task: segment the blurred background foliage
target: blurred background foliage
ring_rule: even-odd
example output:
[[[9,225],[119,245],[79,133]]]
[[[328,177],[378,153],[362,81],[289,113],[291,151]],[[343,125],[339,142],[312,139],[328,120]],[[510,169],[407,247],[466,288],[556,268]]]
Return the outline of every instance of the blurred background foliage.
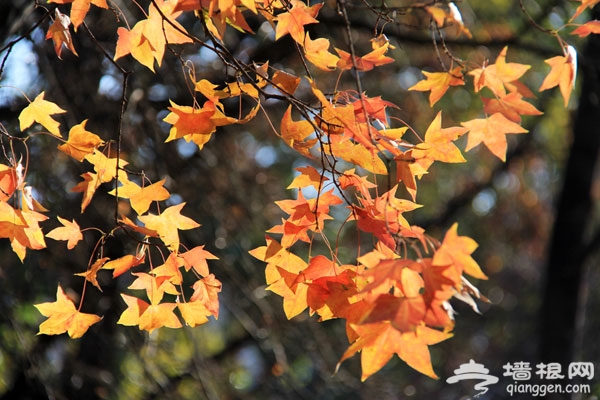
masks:
[[[155,75],[128,57],[118,61],[130,72],[129,103],[125,116],[122,157],[153,181],[165,178],[175,201],[186,201],[186,214],[203,225],[197,230],[181,232],[183,242],[191,246],[202,244],[221,259],[210,262],[211,271],[223,282],[220,319],[193,329],[161,329],[150,334],[115,324],[124,305],[118,293],[131,284],[130,278],[98,274],[104,293],[88,289],[85,309],[105,316],[79,341],[63,336],[35,336],[42,317],[32,305],[53,299],[57,281],[76,298],[83,280],[72,275],[85,269],[95,238],[86,233],[86,243],[67,253],[64,243],[49,240],[47,250],[29,253],[21,265],[7,241],[0,242],[0,397],[8,399],[383,399],[457,399],[469,393],[462,387],[444,382],[459,365],[473,359],[500,376],[505,362],[539,361],[540,319],[548,251],[557,197],[562,187],[562,174],[572,138],[571,120],[579,103],[575,94],[566,110],[557,90],[542,93],[534,103],[545,115],[523,121],[529,135],[510,135],[508,161],[502,165],[481,146],[465,155],[469,163],[446,165],[437,163],[419,183],[418,202],[427,206],[410,214],[409,220],[439,239],[452,223],[458,220],[461,234],[475,238],[480,246],[475,255],[490,280],[475,283],[492,302],[479,304],[481,315],[459,303],[455,337],[432,348],[433,365],[441,380],[423,377],[395,358],[381,371],[361,384],[359,357],[346,361],[334,376],[335,365],[348,345],[342,321],[319,323],[305,313],[288,322],[278,297],[265,290],[264,265],[246,252],[263,244],[265,230],[280,222],[281,212],[272,202],[295,195],[286,189],[298,167],[308,163],[278,140],[268,122],[277,127],[285,105],[272,99],[263,103],[268,116],[261,115],[247,125],[220,128],[203,150],[182,141],[164,143],[169,127],[163,121],[170,100],[182,105],[191,102],[178,54],[193,62],[198,78],[222,83],[231,72],[205,48],[174,46]],[[103,56],[82,27],[74,39],[79,58],[65,51],[60,61],[45,36],[48,20],[32,29],[43,13],[27,0],[0,1],[0,44],[27,35],[9,54],[0,81],[0,121],[12,135],[19,133],[17,115],[26,103],[13,86],[33,96],[45,89],[54,102],[70,111],[58,118],[67,128],[89,117],[87,128],[106,140],[115,139],[122,81],[120,73]],[[482,101],[464,87],[456,87],[432,110],[424,93],[406,91],[421,78],[421,70],[438,71],[441,67],[426,21],[397,18],[404,23],[386,25],[385,33],[396,48],[390,52],[397,62],[360,75],[367,94],[388,100],[400,106],[392,115],[423,132],[440,108],[444,110],[444,127],[479,116]],[[542,60],[562,52],[555,39],[534,29],[515,0],[457,1],[473,39],[448,35],[446,45],[453,54],[475,65],[494,59],[505,44],[509,44],[508,60],[533,65],[524,82],[536,90],[548,69]],[[112,227],[115,200],[99,191],[87,211],[80,216],[80,193],[69,193],[85,169],[55,150],[56,142],[43,136],[29,140],[30,164],[27,179],[43,205],[68,219],[77,218],[81,226]],[[272,27],[259,18],[247,18],[256,35],[248,36],[229,29],[225,42],[231,53],[245,61],[268,62],[303,77],[304,71],[289,36],[275,42]],[[587,259],[578,330],[572,341],[578,345],[577,361],[598,361],[598,277],[597,252]],[[531,16],[543,27],[558,27],[566,22],[577,4],[530,0],[523,2]],[[321,24],[309,26],[311,37],[329,37],[338,48],[346,48],[345,29],[332,1],[320,14]],[[101,45],[110,51],[114,48],[117,21],[112,13],[93,8],[85,21]],[[359,54],[368,50],[375,20],[360,1],[349,1]],[[107,245],[108,256],[117,258],[129,250],[126,238],[116,237]],[[117,0],[112,2],[129,15],[140,17],[140,11],[132,1]],[[316,79],[335,89],[337,74],[311,71]],[[187,16],[180,22],[199,37],[204,37],[199,21]],[[354,78],[346,72],[337,89],[354,89]],[[498,384],[483,398],[503,398],[505,388]],[[597,178],[590,191],[597,202],[600,190]],[[298,94],[308,98],[311,92],[305,81]],[[592,228],[597,222],[597,205],[588,218]],[[409,2],[397,0],[385,4],[401,7]],[[581,48],[580,40],[570,36],[568,40]]]

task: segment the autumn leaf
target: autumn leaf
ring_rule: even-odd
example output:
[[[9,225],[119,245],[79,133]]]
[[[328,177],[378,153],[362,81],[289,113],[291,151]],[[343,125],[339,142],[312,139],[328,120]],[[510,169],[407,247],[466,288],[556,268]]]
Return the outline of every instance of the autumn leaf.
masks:
[[[39,250],[45,248],[46,244],[44,238],[44,234],[38,223],[48,219],[48,217],[33,210],[22,210],[14,209],[5,202],[0,202],[0,237],[10,239],[12,251],[19,257],[22,263],[26,256],[26,249]]]
[[[211,314],[217,319],[219,315],[219,306],[218,293],[221,292],[222,284],[213,274],[210,274],[205,277],[196,281],[193,286],[194,292],[190,299],[191,302],[201,302]]]
[[[117,30],[119,37],[116,45],[114,61],[126,55],[130,54],[139,62],[154,72],[154,61],[160,67],[163,59],[165,48],[167,44],[176,44],[191,43],[192,39],[181,32],[186,32],[184,27],[175,20],[182,13],[174,10],[176,2],[170,1],[158,0],[149,5],[148,18],[137,22],[131,30],[121,27]],[[170,20],[168,22],[163,21],[163,15]],[[161,12],[156,8],[157,5]]]
[[[129,254],[121,257],[117,259],[106,262],[102,267],[102,269],[113,269],[113,278],[118,277],[132,268],[141,264],[145,262],[145,253],[135,255]]]
[[[394,62],[394,59],[385,55],[390,47],[388,42],[384,46],[378,47],[361,57],[356,56],[353,60],[351,54],[343,50],[336,48],[335,49],[341,59],[337,62],[337,67],[342,70],[349,70],[354,68],[358,71],[369,71],[376,67]]]
[[[600,2],[600,0],[576,0],[581,2],[581,3],[577,8],[574,14],[571,18],[570,20],[572,21],[576,18],[588,8],[592,8],[597,4]]]
[[[204,324],[209,321],[207,317],[213,314],[209,311],[208,311],[203,302],[199,301],[195,301],[191,302],[183,302],[177,303],[177,307],[179,310],[183,319],[188,326],[193,327]]]
[[[23,131],[31,126],[35,121],[46,128],[49,132],[58,137],[62,137],[59,130],[60,123],[55,120],[50,116],[54,114],[65,113],[66,111],[54,103],[43,99],[45,92],[41,92],[27,107],[22,110],[19,116],[20,126],[20,130]]]
[[[214,255],[208,251],[204,249],[204,245],[196,246],[196,247],[179,255],[183,260],[183,264],[187,272],[188,271],[193,268],[197,273],[204,277],[209,276],[209,270],[208,265],[206,260],[213,259],[211,260],[216,260],[219,258]]]
[[[85,155],[85,159],[89,162],[94,165],[94,170],[97,174],[99,182],[104,183],[112,181],[116,177],[117,173],[117,166],[122,168],[128,164],[128,162],[124,160],[115,158],[110,158],[106,156],[101,152],[96,150],[91,154]]]
[[[18,184],[18,178],[16,169],[0,163],[0,203],[5,202],[10,199],[17,188]]]
[[[459,225],[455,222],[447,232],[442,244],[435,253],[431,265],[438,266],[454,265],[460,271],[479,279],[487,279],[487,277],[481,270],[478,263],[470,256],[478,246],[474,240],[465,236],[458,236],[457,231]]]
[[[484,105],[484,112],[489,115],[496,113],[501,113],[509,120],[518,124],[521,124],[521,115],[539,115],[544,114],[533,105],[523,100],[523,95],[517,91],[514,91],[507,94],[492,99],[482,98]]]
[[[190,218],[184,216],[180,213],[186,202],[184,202],[166,209],[161,214],[157,215],[150,214],[138,217],[144,223],[146,228],[157,232],[160,238],[167,247],[172,251],[177,252],[179,247],[179,239],[178,230],[188,230],[201,226]]]
[[[392,324],[387,321],[362,325],[350,325],[358,334],[358,339],[351,344],[337,364],[336,372],[342,362],[360,351],[361,355],[362,381],[364,381],[383,367],[395,354],[413,368],[423,374],[433,378],[438,378],[433,370],[428,346],[439,343],[451,337],[453,335],[422,326],[418,326],[414,332],[402,332],[394,328]]]
[[[91,4],[101,8],[108,9],[108,6],[106,0],[48,0],[48,3],[65,4],[72,3],[71,7],[70,18],[76,31],[79,26],[82,23],[90,8]]]
[[[97,280],[97,274],[104,264],[110,258],[106,257],[98,259],[89,267],[87,271],[83,273],[78,273],[74,275],[79,276],[85,277],[85,279],[91,283],[102,292],[102,290]]]
[[[314,40],[311,39],[309,34],[307,31],[303,44],[305,55],[308,61],[310,62],[318,68],[325,71],[332,71],[337,68],[337,64],[340,58],[329,51],[330,45],[330,41],[325,38],[318,38]]]
[[[530,65],[509,62],[506,62],[508,48],[506,45],[499,54],[495,63],[481,68],[470,71],[469,74],[474,77],[474,88],[477,93],[484,87],[488,87],[496,96],[501,96],[505,94],[507,89],[511,91],[516,89],[515,82],[524,75],[526,71],[530,69]]]
[[[188,141],[192,141],[198,145],[200,149],[209,141],[211,136],[215,131],[217,126],[213,118],[216,112],[215,104],[211,101],[205,101],[203,108],[198,109],[188,106],[180,106],[171,102],[172,107],[167,108],[171,111],[163,120],[172,125],[169,136],[165,141],[168,142],[180,138],[184,138]]]
[[[309,24],[318,23],[316,17],[323,4],[322,2],[309,7],[304,2],[297,0],[291,0],[292,7],[289,11],[282,13],[277,16],[277,23],[275,40],[277,40],[289,33],[296,42],[302,44],[304,40],[305,31],[304,26]]]
[[[311,166],[297,167],[296,171],[300,172],[300,175],[296,176],[290,185],[288,185],[287,189],[296,188],[302,188],[312,186],[316,189],[320,189],[326,180],[330,180],[328,178]]]
[[[45,235],[47,237],[56,240],[67,240],[67,248],[70,250],[74,248],[80,240],[84,239],[79,226],[75,221],[71,222],[58,216],[56,217],[63,226],[54,229]]]
[[[300,83],[301,79],[296,76],[281,70],[277,70],[273,75],[271,82],[277,89],[284,93],[292,95],[296,90]]]
[[[506,154],[507,146],[506,135],[511,134],[526,133],[528,131],[518,124],[509,120],[502,113],[495,113],[489,117],[480,119],[475,119],[461,123],[469,132],[466,151],[468,151],[481,143],[485,144],[488,149],[497,157],[502,161],[506,161]]]
[[[143,272],[138,273],[132,273],[136,278],[128,288],[136,290],[145,290],[148,298],[153,306],[160,303],[165,293],[173,295],[178,295],[179,293],[174,285],[169,281],[168,277],[162,276],[154,276]]]
[[[57,291],[55,302],[48,302],[35,305],[39,312],[48,319],[40,324],[39,330],[38,334],[55,335],[61,334],[67,332],[71,338],[79,338],[88,330],[90,326],[103,319],[97,315],[82,313],[76,309],[74,304],[66,295],[59,284]]]
[[[80,176],[83,177],[83,181],[81,181],[70,190],[73,192],[83,192],[83,197],[81,207],[81,212],[82,214],[89,204],[96,190],[101,183],[97,174],[89,172],[84,173]]]
[[[576,78],[577,72],[577,54],[575,48],[569,45],[566,49],[567,55],[553,57],[545,60],[546,63],[551,66],[551,70],[542,83],[539,90],[542,91],[558,86],[564,101],[565,107],[567,106],[569,101]]]
[[[463,76],[462,77],[461,67],[457,67],[452,70],[447,72],[433,72],[433,73],[424,71],[422,72],[426,79],[421,81],[409,88],[409,90],[424,91],[430,91],[429,100],[431,107],[446,93],[450,86],[460,86],[465,84]]]
[[[145,330],[151,332],[161,327],[178,328],[182,326],[180,321],[173,311],[177,307],[177,303],[149,304],[142,300],[122,293],[121,296],[127,305],[127,309],[122,313],[117,323],[122,325],[131,326],[139,326],[139,330]]]
[[[591,34],[600,34],[600,20],[593,20],[587,22],[571,32],[571,34],[580,36],[581,37],[585,37]]]
[[[104,142],[98,135],[86,130],[87,119],[80,124],[73,126],[70,130],[68,140],[63,144],[58,146],[59,150],[79,161],[83,161],[86,156],[93,153],[95,149],[104,144]]]
[[[291,114],[291,106],[289,106],[282,118],[280,127],[281,137],[286,144],[292,148],[293,148],[306,157],[311,157],[310,150],[318,140],[316,139],[307,139],[313,134],[315,130],[314,126],[310,122],[305,120],[297,121],[293,121]]]
[[[415,159],[426,171],[434,161],[438,161],[450,163],[459,163],[466,162],[462,154],[453,142],[466,133],[467,129],[463,127],[442,128],[442,114],[440,110],[428,128],[425,134],[424,141],[416,145],[412,151],[412,155]]]
[[[55,10],[55,18],[46,34],[46,39],[52,39],[54,44],[55,51],[59,59],[61,59],[62,50],[63,46],[69,49],[74,55],[78,55],[74,47],[70,31],[71,19],[66,15],[62,14],[57,7]]]
[[[114,189],[107,194],[114,195],[118,194],[118,197],[131,199],[130,200],[132,208],[140,215],[147,212],[152,202],[166,200],[170,197],[170,193],[163,186],[167,179],[163,179],[157,182],[147,186],[141,187],[134,182],[127,180],[129,179],[125,176],[119,179],[122,184],[118,189]]]
[[[173,253],[171,253],[163,264],[154,268],[149,272],[156,277],[164,277],[170,282],[174,285],[179,285],[183,282],[183,277],[179,268],[183,266],[183,261]]]

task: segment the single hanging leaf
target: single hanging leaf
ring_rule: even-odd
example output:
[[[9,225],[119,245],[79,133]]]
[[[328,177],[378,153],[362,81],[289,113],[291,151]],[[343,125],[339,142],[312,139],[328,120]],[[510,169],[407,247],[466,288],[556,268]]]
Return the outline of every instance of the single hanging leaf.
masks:
[[[429,100],[431,107],[446,93],[450,86],[461,86],[465,84],[463,76],[461,71],[461,67],[457,67],[448,72],[436,72],[432,73],[424,71],[422,72],[426,79],[421,81],[409,88],[409,90],[424,91],[430,91]]]
[[[311,158],[310,150],[318,140],[316,139],[307,139],[313,134],[315,130],[314,126],[310,122],[305,120],[297,121],[293,121],[291,114],[291,106],[289,106],[282,118],[280,127],[281,137],[286,144],[300,153],[305,156]]]
[[[64,227],[59,227],[54,229],[45,235],[47,237],[56,240],[67,240],[67,248],[70,250],[74,248],[80,240],[84,239],[79,226],[75,221],[71,222],[58,216],[57,218]]]
[[[481,143],[485,144],[488,149],[497,157],[502,161],[506,161],[506,154],[507,146],[506,135],[524,133],[529,132],[518,124],[509,120],[502,113],[496,113],[489,117],[480,119],[475,119],[461,123],[469,132],[466,151],[468,151]]]
[[[489,115],[496,113],[501,113],[508,119],[518,124],[521,124],[521,115],[539,115],[544,114],[533,105],[523,100],[523,95],[517,91],[513,91],[505,95],[495,98],[490,99],[486,98],[482,98],[484,105],[484,112]]]
[[[161,327],[178,328],[182,327],[181,323],[173,311],[177,307],[176,303],[149,304],[143,300],[124,294],[120,294],[128,308],[122,313],[120,318],[116,323],[128,326],[139,326],[139,330],[145,330],[151,332]]]
[[[87,172],[81,175],[84,179],[71,189],[72,192],[82,192],[83,196],[81,208],[81,212],[82,214],[89,204],[96,190],[101,183],[97,174],[89,172]]]
[[[75,275],[84,277],[88,281],[93,284],[96,288],[102,292],[102,290],[97,280],[97,274],[98,272],[109,258],[105,257],[97,260],[90,266],[86,272],[74,274]]]
[[[211,101],[206,101],[202,108],[198,109],[188,106],[180,106],[171,102],[172,107],[167,108],[171,111],[163,120],[172,125],[169,135],[165,142],[168,142],[180,138],[184,138],[188,141],[192,141],[198,145],[200,149],[209,141],[212,135],[216,130],[217,124],[213,118],[217,110],[215,104]]]
[[[79,338],[88,330],[90,326],[103,319],[97,315],[78,312],[74,304],[66,295],[59,284],[57,291],[57,301],[38,304],[34,305],[42,315],[49,318],[40,325],[38,334],[56,335],[67,332],[71,338]]]
[[[183,265],[182,259],[174,254],[174,253],[170,253],[165,263],[157,267],[153,268],[149,273],[157,277],[164,277],[170,282],[174,285],[179,285],[182,283],[183,279],[180,269]]]
[[[184,262],[183,264],[187,272],[192,268],[199,274],[204,277],[209,276],[209,270],[207,260],[211,259],[216,260],[219,258],[206,250],[204,250],[204,245],[199,245],[188,251],[180,254],[180,256]]]
[[[77,31],[77,28],[83,23],[84,19],[88,12],[90,8],[91,4],[101,8],[108,9],[108,6],[106,0],[48,0],[48,3],[65,4],[72,3],[71,8],[70,17],[74,27],[75,31]]]
[[[576,18],[588,8],[593,8],[596,4],[600,3],[600,0],[576,0],[581,2],[581,4],[577,7],[576,11],[570,20],[572,21]]]
[[[200,301],[217,320],[219,315],[219,306],[218,293],[220,293],[222,288],[222,283],[212,274],[210,274],[205,277],[195,282],[193,286],[194,292],[190,300],[191,302]]]
[[[190,218],[184,216],[180,213],[186,202],[184,202],[177,205],[169,207],[159,215],[147,214],[138,218],[144,223],[146,228],[156,231],[163,242],[171,251],[177,252],[179,247],[179,240],[178,229],[183,230],[193,229],[201,226]]]
[[[132,268],[141,264],[145,262],[145,253],[134,255],[129,254],[114,260],[109,261],[105,263],[102,267],[104,269],[113,269],[113,278],[118,277]]]
[[[123,185],[118,188],[118,196],[122,198],[126,198],[130,199],[131,205],[138,215],[145,213],[149,208],[152,202],[166,200],[170,197],[170,193],[163,186],[167,179],[164,179],[148,186],[141,187],[135,183],[128,180],[125,175],[122,179],[120,175],[120,180]],[[117,190],[114,189],[107,194],[113,195],[117,194]]]
[[[43,99],[45,92],[41,92],[26,108],[22,110],[19,116],[20,126],[20,130],[23,131],[29,127],[35,122],[39,123],[46,128],[49,132],[58,137],[62,137],[59,129],[60,123],[55,120],[50,116],[54,114],[65,113],[66,111],[54,103]]]
[[[476,92],[479,92],[482,88],[487,87],[497,96],[501,96],[505,94],[507,89],[512,91],[518,88],[517,80],[521,78],[524,73],[532,67],[530,65],[515,63],[510,63],[506,62],[508,48],[507,46],[502,49],[497,58],[495,64],[485,65],[481,68],[470,71],[469,74],[474,77],[474,87]]]
[[[316,17],[323,4],[322,2],[309,7],[304,2],[297,0],[291,0],[292,8],[287,12],[282,13],[277,16],[276,36],[275,39],[277,40],[289,33],[296,42],[302,45],[305,34],[304,26],[308,24],[318,23]]]
[[[600,20],[593,20],[587,22],[571,32],[571,34],[577,35],[581,37],[585,37],[589,35],[590,34],[600,34]]]
[[[457,231],[459,225],[455,222],[447,232],[442,245],[437,250],[432,261],[432,265],[437,266],[442,266],[453,265],[461,274],[462,272],[479,279],[487,279],[487,276],[482,272],[480,267],[471,255],[478,246],[474,240],[465,236],[458,236]]]
[[[9,200],[12,196],[12,195],[18,187],[19,181],[16,168],[10,167],[4,164],[0,164],[0,202],[5,202]]]
[[[436,161],[451,163],[459,163],[466,162],[461,152],[453,142],[466,133],[467,129],[463,127],[442,128],[442,114],[440,110],[430,125],[425,134],[424,142],[416,145],[412,151],[412,155],[425,171]]]
[[[87,119],[81,123],[71,128],[68,139],[64,144],[58,146],[59,150],[79,161],[82,162],[87,155],[93,153],[97,148],[105,143],[99,136],[86,130],[85,127],[87,123]]]
[[[565,108],[568,104],[576,78],[577,72],[577,54],[575,48],[569,45],[566,49],[568,54],[564,56],[558,56],[545,60],[546,63],[551,66],[551,70],[542,83],[539,90],[542,91],[558,86],[563,97],[565,106]]]
[[[63,46],[69,49],[74,55],[78,55],[73,45],[71,34],[69,29],[71,24],[70,18],[66,15],[62,14],[58,8],[55,9],[55,19],[49,28],[46,35],[46,39],[53,39],[55,52],[60,60]]]
[[[310,62],[318,68],[325,71],[332,71],[337,68],[337,64],[340,58],[329,51],[330,45],[330,41],[325,38],[318,38],[314,40],[311,39],[309,33],[307,32],[303,43],[305,55],[309,62]]]

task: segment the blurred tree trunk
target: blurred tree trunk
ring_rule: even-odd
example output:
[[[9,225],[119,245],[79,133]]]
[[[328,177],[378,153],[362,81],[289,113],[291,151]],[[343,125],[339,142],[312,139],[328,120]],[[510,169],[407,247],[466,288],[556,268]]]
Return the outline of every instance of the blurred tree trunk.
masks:
[[[545,289],[542,308],[541,337],[541,359],[545,362],[559,362],[565,369],[571,361],[586,361],[573,359],[574,355],[581,279],[585,261],[591,248],[588,244],[589,224],[592,220],[593,202],[591,191],[600,145],[600,35],[590,35],[585,49],[579,58],[579,73],[581,81],[581,92],[578,109],[573,126],[573,139],[563,178],[563,187],[558,199],[556,214],[548,255]],[[595,7],[591,19],[600,19],[600,7]]]

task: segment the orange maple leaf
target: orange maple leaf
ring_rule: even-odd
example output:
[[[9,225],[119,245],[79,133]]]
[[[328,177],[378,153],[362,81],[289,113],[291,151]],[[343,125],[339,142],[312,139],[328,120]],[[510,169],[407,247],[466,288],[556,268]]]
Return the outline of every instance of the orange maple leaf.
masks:
[[[134,255],[129,254],[114,260],[109,261],[105,263],[102,267],[102,269],[113,269],[113,279],[121,275],[132,268],[141,264],[145,262],[145,255],[143,252],[142,254]]]
[[[85,172],[87,173],[82,174],[83,180],[76,185],[70,190],[73,192],[82,192],[83,196],[81,208],[81,212],[82,214],[89,204],[96,190],[101,183],[97,174],[89,172]]]
[[[211,259],[216,260],[219,258],[206,250],[204,250],[204,245],[199,245],[188,251],[180,254],[180,256],[183,260],[183,264],[187,272],[192,268],[199,274],[204,277],[208,276],[209,272],[208,264],[206,260]]]
[[[529,132],[518,124],[509,120],[502,113],[495,113],[489,117],[480,119],[475,119],[461,123],[469,132],[466,148],[466,152],[483,142],[489,150],[497,157],[503,161],[507,160],[506,159],[507,142],[506,137],[507,134],[515,134]]]
[[[179,293],[174,285],[169,281],[168,277],[162,276],[155,276],[143,272],[139,273],[132,273],[136,278],[128,288],[138,290],[145,290],[148,298],[153,306],[160,303],[165,293],[174,295],[178,295]]]
[[[571,34],[577,35],[581,37],[585,37],[589,35],[590,34],[600,34],[600,21],[598,20],[593,20],[587,22],[571,32]]]
[[[521,123],[521,115],[539,115],[544,114],[533,105],[523,100],[523,95],[517,91],[513,91],[509,93],[492,99],[482,98],[484,105],[484,112],[489,115],[491,115],[498,112],[502,114],[508,119],[516,123]]]
[[[152,202],[166,200],[170,197],[170,193],[163,186],[167,179],[163,179],[153,184],[147,186],[141,187],[134,182],[128,180],[127,176],[120,176],[119,179],[122,185],[118,189],[114,189],[107,194],[113,195],[118,194],[119,197],[131,199],[130,200],[132,208],[140,215],[147,212]]]
[[[340,58],[329,51],[330,45],[330,41],[325,38],[318,38],[314,40],[311,39],[309,34],[307,31],[303,44],[305,55],[308,61],[310,62],[318,68],[325,71],[332,71],[337,68],[337,64]]]
[[[539,90],[542,91],[558,86],[563,97],[565,106],[565,108],[568,104],[577,75],[577,54],[575,48],[569,45],[566,49],[566,55],[553,57],[545,60],[546,63],[551,66],[551,70],[542,83]]]
[[[165,48],[167,44],[176,44],[191,43],[192,39],[181,32],[186,32],[185,28],[175,20],[182,13],[173,10],[177,3],[172,1],[157,0],[150,5],[147,19],[139,21],[130,31],[120,26],[117,31],[119,36],[116,46],[114,61],[128,54],[130,54],[139,62],[154,72],[154,62],[161,66],[164,54]],[[163,21],[163,15],[170,20],[168,22]],[[161,12],[155,7],[155,3],[160,8]]]
[[[71,338],[79,338],[88,330],[90,326],[96,323],[102,319],[101,317],[93,314],[80,313],[75,307],[74,303],[67,297],[59,284],[57,291],[55,302],[48,302],[34,305],[44,317],[48,317],[48,319],[40,324],[38,334],[55,335],[67,332]]]
[[[336,48],[335,49],[340,58],[336,66],[342,70],[349,70],[355,67],[357,71],[369,71],[376,67],[394,62],[394,59],[385,55],[389,48],[394,48],[390,46],[389,42],[386,42],[382,45],[373,45],[373,50],[361,57],[355,56],[353,62],[351,54],[343,50]]]
[[[364,381],[379,370],[396,354],[411,367],[425,375],[434,378],[438,378],[433,370],[428,346],[439,343],[451,337],[453,335],[423,326],[417,326],[414,332],[402,332],[393,327],[388,321],[369,324],[359,325],[350,324],[351,328],[358,334],[358,338],[349,347],[339,361],[335,371],[337,371],[342,362],[360,351],[361,355],[362,381]]]
[[[194,292],[190,299],[191,302],[201,302],[212,315],[217,319],[219,315],[219,306],[218,293],[221,292],[222,284],[213,274],[210,274],[205,277],[196,281],[193,285]]]
[[[288,94],[292,95],[296,90],[301,82],[300,78],[294,75],[281,70],[276,70],[271,80],[272,85],[282,92]]]
[[[296,176],[290,185],[288,185],[287,189],[296,188],[302,188],[312,186],[316,189],[318,189],[322,187],[325,181],[330,180],[328,178],[311,166],[297,167],[296,171],[300,172],[300,175]]]
[[[74,274],[74,275],[79,276],[85,277],[85,279],[91,283],[102,292],[102,290],[97,280],[97,274],[99,270],[109,258],[105,257],[96,260],[88,269],[86,272]]]
[[[82,23],[90,8],[91,4],[101,8],[108,9],[108,6],[106,0],[48,0],[48,3],[65,4],[72,3],[71,7],[70,18],[76,31],[79,26]]]
[[[506,89],[513,90],[517,88],[513,82],[517,81],[526,71],[530,69],[530,65],[515,63],[507,63],[506,59],[508,48],[506,45],[499,54],[495,63],[469,72],[474,78],[474,88],[477,93],[484,87],[488,87],[496,96],[501,96],[506,93]]]
[[[43,99],[45,92],[41,92],[27,107],[23,109],[19,115],[20,130],[23,131],[29,127],[35,122],[37,122],[46,128],[49,132],[58,137],[62,137],[59,129],[60,123],[53,119],[50,115],[67,112],[54,103]]]
[[[457,67],[452,70],[447,72],[433,72],[433,73],[422,71],[426,78],[425,80],[421,80],[407,90],[426,91],[430,91],[429,100],[431,107],[446,93],[450,86],[460,86],[465,84],[465,82],[461,71],[461,67]]]
[[[39,222],[49,219],[44,215],[32,210],[23,209],[23,210],[14,209],[6,203],[0,201],[0,214],[4,214],[0,219],[0,238],[8,238],[11,242],[11,246],[13,251],[19,258],[23,262],[26,256],[26,249],[40,250],[46,247],[43,231],[39,225]]]
[[[293,121],[291,114],[291,106],[289,106],[282,118],[280,127],[281,137],[286,144],[306,157],[311,157],[310,150],[318,140],[316,139],[308,139],[315,131],[314,127],[310,122],[305,120],[297,121]]]
[[[55,52],[60,60],[61,56],[63,45],[69,49],[74,55],[78,55],[73,45],[71,34],[69,28],[71,24],[70,18],[66,15],[62,14],[58,8],[55,9],[55,17],[54,21],[49,28],[46,35],[46,39],[53,39]]]
[[[12,167],[2,164],[0,164],[0,202],[5,202],[10,199],[17,188],[19,184],[19,180],[16,168]]]
[[[297,0],[291,0],[292,7],[289,11],[279,14],[277,18],[276,34],[275,41],[289,33],[296,42],[302,44],[304,40],[305,33],[304,26],[308,24],[318,23],[318,20],[315,18],[323,5],[323,3],[319,3],[309,7],[304,2]]]
[[[587,8],[593,8],[596,4],[600,3],[600,0],[576,0],[581,2],[581,4],[577,7],[576,11],[570,20],[572,21],[573,20],[581,14]]]
[[[79,226],[74,219],[72,223],[71,222],[58,216],[56,217],[63,226],[54,229],[46,234],[46,237],[56,240],[67,240],[67,247],[69,250],[74,248],[80,240],[84,239]]]
[[[457,231],[459,225],[455,222],[447,232],[442,244],[435,252],[432,262],[432,266],[442,266],[453,265],[461,274],[462,272],[479,279],[487,279],[487,276],[482,272],[480,267],[471,255],[478,246],[474,240],[465,236],[458,236]]]
[[[177,252],[179,247],[179,239],[178,230],[188,230],[201,226],[190,218],[184,216],[180,213],[186,202],[184,202],[168,208],[158,215],[148,214],[138,218],[144,223],[146,228],[157,232],[160,238],[167,247],[172,251]]]
[[[208,316],[213,314],[207,310],[203,302],[198,301],[188,302],[181,302],[176,304],[180,312],[182,317],[187,325],[194,327],[208,322]]]
[[[122,313],[117,323],[123,325],[130,326],[134,326],[138,325],[140,330],[146,330],[150,332],[162,327],[179,328],[182,326],[178,317],[174,314],[173,310],[177,307],[177,303],[172,303],[150,304],[142,300],[132,296],[121,294],[121,296],[127,305],[127,309]]]
[[[104,141],[97,135],[85,129],[87,123],[87,119],[80,124],[73,126],[70,130],[68,140],[63,144],[58,146],[59,150],[79,161],[83,161],[86,156],[93,153],[98,147],[104,144]]]
[[[171,111],[163,120],[172,125],[169,136],[165,141],[168,142],[180,138],[184,138],[189,142],[190,140],[197,144],[200,149],[208,142],[215,131],[217,125],[213,118],[217,111],[215,105],[212,101],[206,101],[203,107],[199,109],[188,106],[180,106],[171,102],[172,107],[167,108]]]
[[[466,133],[467,129],[463,127],[442,128],[442,114],[440,110],[425,133],[424,142],[417,144],[412,150],[412,155],[424,170],[428,169],[434,161],[438,161],[450,163],[459,163],[466,162],[461,152],[453,142]]]
[[[182,259],[173,253],[170,253],[165,263],[157,267],[153,268],[149,273],[157,277],[164,277],[170,282],[175,285],[179,285],[183,282],[183,277],[179,268],[183,266]]]
[[[85,159],[89,162],[94,165],[94,170],[97,174],[97,178],[99,182],[104,183],[109,182],[115,178],[117,174],[117,166],[122,167],[127,166],[128,162],[124,160],[115,158],[110,158],[106,156],[101,152],[96,150],[91,154],[85,155]]]

